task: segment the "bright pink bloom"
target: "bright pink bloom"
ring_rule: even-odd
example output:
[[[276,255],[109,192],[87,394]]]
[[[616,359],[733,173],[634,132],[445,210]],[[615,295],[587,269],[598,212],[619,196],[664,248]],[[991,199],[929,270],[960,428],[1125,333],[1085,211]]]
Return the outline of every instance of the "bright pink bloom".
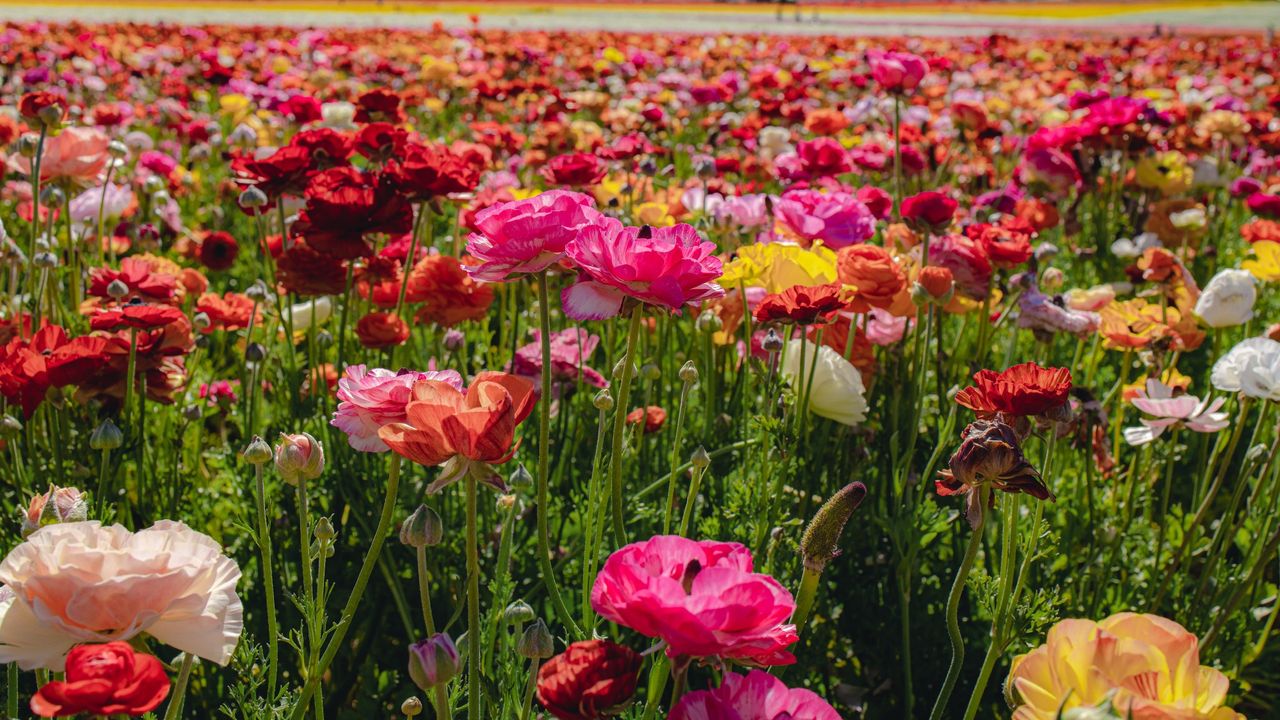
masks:
[[[420,380],[434,380],[446,383],[461,391],[463,378],[454,370],[420,372],[407,370],[395,371],[378,368],[369,369],[364,365],[354,365],[346,368],[344,376],[338,380],[337,398],[340,402],[331,424],[346,433],[351,447],[361,452],[386,452],[390,449],[379,437],[379,431],[384,425],[407,422],[406,407],[410,399],[413,385]]]
[[[1175,396],[1171,387],[1154,378],[1149,378],[1145,386],[1131,402],[1136,408],[1156,418],[1140,418],[1141,426],[1126,428],[1124,432],[1125,440],[1132,445],[1142,445],[1154,441],[1167,429],[1179,424],[1195,432],[1214,433],[1226,428],[1230,423],[1228,413],[1219,411],[1226,398],[1204,399],[1184,394]]]
[[[934,238],[929,250],[929,263],[947,268],[952,272],[957,292],[975,300],[983,300],[987,295],[989,282],[993,269],[990,261],[980,244],[966,236],[955,234],[948,234]]]
[[[918,87],[928,70],[928,64],[923,58],[910,53],[891,51],[871,54],[868,59],[875,81],[885,90],[896,94],[909,92]]]
[[[682,307],[724,295],[722,288],[714,282],[722,273],[722,261],[715,255],[716,245],[704,240],[692,226],[685,224],[658,228],[625,226],[616,219],[603,217],[600,221],[582,228],[566,248],[566,254],[583,272],[576,283],[562,291],[562,300],[567,316],[579,320],[597,320],[615,316],[621,312],[624,300],[630,298],[678,312]]]
[[[1061,198],[1071,191],[1082,187],[1082,178],[1080,172],[1071,156],[1061,150],[1053,148],[1041,148],[1027,151],[1018,170],[1018,178],[1022,185],[1045,189],[1049,198]]]
[[[868,208],[851,193],[844,191],[826,193],[807,189],[799,189],[786,192],[775,203],[775,212],[783,232],[795,235],[807,245],[820,240],[829,248],[836,249],[863,242],[874,235],[876,219]]]
[[[760,670],[752,670],[745,676],[730,672],[726,674],[719,688],[691,692],[683,696],[671,711],[669,720],[777,720],[782,717],[791,720],[841,720],[839,714],[821,697],[809,690],[788,688],[780,679]]]
[[[603,216],[595,209],[593,199],[581,193],[564,190],[552,190],[527,199],[497,204],[476,213],[473,225],[479,232],[469,235],[467,251],[483,263],[468,269],[473,278],[491,282],[506,281],[514,275],[540,272],[562,259],[567,244],[585,226],[599,222]]]
[[[791,595],[774,577],[754,572],[751,553],[740,544],[709,541],[698,542],[677,536],[656,536],[647,541],[626,546],[611,555],[596,578],[591,595],[592,608],[604,618],[667,642],[670,656],[731,658],[761,665],[791,664],[796,658],[784,649],[799,639],[794,625],[786,624],[796,607]]]

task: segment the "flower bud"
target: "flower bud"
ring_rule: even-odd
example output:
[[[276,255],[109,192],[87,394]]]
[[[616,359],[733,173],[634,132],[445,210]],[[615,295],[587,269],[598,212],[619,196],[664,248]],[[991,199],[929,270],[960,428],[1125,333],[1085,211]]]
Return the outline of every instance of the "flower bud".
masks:
[[[44,269],[51,269],[58,267],[58,258],[54,253],[46,251],[35,253],[33,260],[36,267]]]
[[[196,312],[192,318],[192,326],[195,330],[200,331],[204,330],[210,327],[212,323],[211,319],[207,313],[203,312]]]
[[[66,197],[64,191],[59,187],[55,185],[50,185],[43,188],[40,193],[41,201],[42,204],[49,207],[61,207],[65,201]]]
[[[164,179],[156,175],[152,175],[147,177],[143,184],[143,191],[149,195],[152,195],[166,188],[166,183]]]
[[[465,341],[465,337],[463,333],[455,329],[450,329],[444,334],[443,343],[445,349],[451,352],[456,352],[461,349]]]
[[[621,381],[623,373],[626,368],[626,362],[627,358],[624,356],[613,367],[611,375],[613,379]],[[638,374],[638,370],[632,362],[630,369],[632,378]]]
[[[197,404],[193,403],[186,406],[182,409],[182,415],[187,421],[192,422],[199,420],[203,417],[203,409]]]
[[[326,330],[321,330],[315,334],[315,341],[318,348],[322,349],[326,349],[333,346],[334,342],[333,334]]]
[[[614,401],[612,396],[608,389],[602,389],[594,395],[593,403],[597,410],[608,411],[612,409],[614,405]]]
[[[316,540],[325,543],[332,541],[336,536],[336,530],[330,520],[327,516],[321,516],[317,521],[313,533]]]
[[[255,465],[259,465],[264,464],[272,460],[272,452],[270,446],[265,443],[260,436],[255,436],[246,448],[242,451],[242,455],[245,461]]]
[[[270,291],[265,282],[260,279],[254,281],[245,291],[245,296],[257,302],[263,302],[269,297]]]
[[[527,487],[531,486],[533,482],[533,478],[531,474],[521,462],[512,473],[508,476],[508,485],[513,488],[518,487]]]
[[[954,284],[953,273],[949,268],[931,265],[921,269],[918,275],[916,283],[923,291],[924,295],[923,300],[944,304],[949,302],[954,293]],[[915,295],[913,287],[913,296]]]
[[[533,621],[536,617],[534,610],[523,600],[516,600],[509,604],[504,611],[503,619],[506,623],[512,625],[521,625]]]
[[[415,696],[411,696],[402,703],[401,708],[401,713],[407,717],[415,717],[421,713],[423,709],[423,704],[420,699]]]
[[[438,633],[426,639],[410,646],[409,674],[414,683],[423,691],[427,691],[450,680],[457,675],[459,668],[459,651],[446,633]]]
[[[498,495],[495,500],[495,508],[499,514],[505,514],[509,512],[516,506],[517,498],[514,494],[503,493]]]
[[[68,522],[79,522],[87,519],[88,506],[81,492],[75,488],[61,488],[52,484],[50,488],[45,494],[33,496],[23,514],[22,523],[22,537],[26,537],[43,526]]]
[[[1065,285],[1066,277],[1062,270],[1054,267],[1046,268],[1041,274],[1040,281],[1040,288],[1045,291],[1050,292],[1055,292],[1061,289]]]
[[[267,350],[261,343],[253,342],[247,345],[245,352],[245,359],[249,362],[261,362],[266,356]]]
[[[26,133],[19,137],[17,144],[17,148],[20,155],[27,158],[34,158],[38,150],[39,140],[39,135],[32,133]]]
[[[241,192],[238,198],[238,204],[244,208],[255,209],[264,207],[268,204],[269,199],[265,192],[260,189],[256,186],[250,186]]]
[[[281,441],[276,447],[274,456],[276,469],[287,484],[296,485],[301,481],[316,480],[324,471],[324,457],[322,444],[306,432],[297,434],[280,434]]]
[[[551,657],[554,653],[554,640],[548,628],[543,620],[539,618],[528,627],[517,642],[517,653],[523,657],[534,659],[543,659]]]
[[[400,542],[404,545],[416,548],[435,546],[441,542],[443,537],[443,526],[441,517],[432,509],[424,504],[418,506],[410,516],[402,523],[400,531]]]
[[[679,371],[679,377],[682,382],[688,385],[691,385],[697,382],[699,378],[699,372],[693,361],[686,361]]]
[[[847,485],[837,492],[823,504],[809,524],[804,533],[800,544],[803,561],[806,569],[821,573],[828,562],[838,554],[839,541],[847,522],[866,495],[866,487],[859,481]]]
[[[111,156],[118,159],[127,156],[128,152],[128,147],[122,142],[118,140],[113,140],[108,145],[108,151]]]
[[[710,465],[711,459],[704,447],[700,446],[692,453],[690,461],[694,468],[704,469]]]
[[[129,288],[126,283],[117,278],[112,280],[107,287],[107,292],[108,296],[116,300],[124,299],[129,293]]]
[[[765,337],[762,342],[762,348],[767,352],[773,353],[781,350],[784,344],[782,339],[774,329],[770,328],[767,332]]]
[[[720,331],[723,327],[723,323],[715,313],[709,310],[704,310],[698,317],[696,321],[696,329],[701,333],[712,333]]]
[[[64,115],[64,107],[58,104],[53,104],[42,107],[38,110],[37,115],[40,122],[47,126],[56,126],[61,123]]]
[[[89,439],[90,448],[94,450],[113,450],[119,448],[123,442],[123,432],[108,418],[102,421],[92,432]]]
[[[6,414],[0,421],[0,436],[8,438],[16,437],[21,431],[23,427],[21,421],[11,415]]]

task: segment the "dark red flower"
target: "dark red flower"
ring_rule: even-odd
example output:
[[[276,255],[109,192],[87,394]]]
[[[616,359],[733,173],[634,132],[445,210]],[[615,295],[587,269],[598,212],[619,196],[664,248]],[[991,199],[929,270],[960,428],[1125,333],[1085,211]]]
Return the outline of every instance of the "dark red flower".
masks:
[[[626,424],[631,425],[643,424],[643,434],[650,434],[658,432],[664,426],[667,416],[666,412],[662,407],[650,405],[643,408],[634,408],[626,417]]]
[[[127,642],[112,642],[103,644],[78,645],[67,653],[65,680],[48,682],[36,691],[30,702],[31,711],[42,717],[68,716],[86,714],[97,716],[140,716],[157,708],[169,693],[170,682],[161,662],[152,655],[136,652]]]
[[[408,133],[403,129],[386,122],[373,122],[362,127],[356,134],[354,140],[354,150],[362,156],[376,162],[383,162],[402,153],[408,141]]]
[[[302,239],[295,239],[289,249],[280,255],[277,265],[277,280],[287,291],[303,297],[342,294],[346,286],[346,262],[330,255],[318,252]]]
[[[795,323],[805,325],[827,320],[831,315],[845,306],[840,286],[836,283],[816,286],[807,286],[797,285],[778,293],[765,296],[756,308],[754,316],[758,323],[774,322]]]
[[[406,117],[401,107],[402,99],[397,93],[386,88],[377,88],[360,95],[356,102],[357,108],[354,118],[356,122],[365,123],[380,122],[401,123],[405,122]]]
[[[372,312],[361,318],[356,325],[356,335],[363,346],[370,349],[381,349],[404,344],[409,339],[410,329],[407,323],[400,317],[390,312]]]
[[[54,93],[47,91],[35,91],[24,94],[19,101],[19,113],[24,119],[41,124],[55,124],[64,118],[67,110],[67,103],[65,99]]]
[[[208,269],[217,271],[226,270],[232,266],[239,252],[238,243],[230,233],[223,231],[216,231],[208,234],[200,241],[197,251],[197,256],[200,262]]]
[[[836,140],[829,137],[820,137],[813,140],[799,142],[797,152],[803,171],[811,178],[827,177],[850,172],[853,166],[846,149]]]
[[[333,129],[321,127],[302,131],[293,136],[289,144],[303,148],[310,153],[311,169],[318,171],[332,167],[346,165],[354,152],[354,141],[351,136]]]
[[[277,111],[294,122],[300,125],[316,121],[322,119],[321,104],[316,98],[306,95],[299,94],[291,97],[277,106]]]
[[[233,174],[239,184],[255,186],[262,191],[274,202],[282,195],[300,195],[306,186],[308,178],[312,171],[312,161],[310,149],[296,145],[289,145],[280,148],[270,155],[263,158],[257,158],[251,155],[237,154],[230,159],[230,166]]]
[[[954,199],[935,191],[927,191],[909,197],[902,201],[901,210],[902,217],[908,224],[920,229],[935,232],[940,232],[950,225],[957,209],[958,204]]]
[[[606,175],[607,167],[597,156],[587,153],[572,153],[554,156],[541,170],[541,174],[549,183],[565,186],[589,186],[597,183]]]
[[[370,258],[356,270],[353,277],[357,291],[361,297],[369,300],[376,306],[382,308],[392,308],[397,304],[404,275],[402,263],[394,258],[381,253]]]
[[[314,250],[343,260],[370,255],[372,248],[363,240],[366,233],[400,234],[408,232],[413,224],[413,209],[408,200],[397,191],[386,175],[376,175],[348,167],[335,167],[315,174],[305,192],[307,206],[294,226],[294,230],[303,237]]]
[[[115,330],[123,328],[133,328],[143,330],[158,329],[185,317],[181,309],[170,305],[148,304],[135,300],[124,304],[99,310],[90,319],[91,330]]]
[[[607,640],[591,640],[571,643],[563,653],[551,658],[539,669],[537,683],[537,698],[546,710],[560,720],[594,720],[612,715],[629,701],[635,693],[642,657],[629,649]]]
[[[399,190],[413,201],[418,202],[450,194],[474,191],[480,179],[479,169],[462,157],[442,146],[411,143],[387,165],[386,172]]]
[[[983,509],[979,504],[979,488],[986,485],[993,489],[1012,493],[1021,492],[1042,500],[1054,500],[1054,496],[1044,483],[1039,472],[1028,462],[1022,452],[1017,433],[1011,426],[998,420],[978,420],[964,428],[961,445],[950,458],[949,469],[941,471],[935,482],[935,487],[940,496],[967,494],[966,514],[971,526],[977,527]],[[990,496],[987,504],[994,507],[994,496]]]
[[[999,414],[1010,416],[1025,416],[1042,415],[1062,407],[1068,402],[1072,381],[1070,370],[1065,368],[1043,368],[1033,361],[1013,366],[1002,372],[984,369],[974,374],[975,385],[962,390],[954,397],[957,403],[974,411],[980,417],[989,417]]]
[[[865,205],[877,219],[882,220],[887,219],[892,212],[893,198],[887,191],[872,185],[868,185],[859,189],[856,194],[856,198]]]

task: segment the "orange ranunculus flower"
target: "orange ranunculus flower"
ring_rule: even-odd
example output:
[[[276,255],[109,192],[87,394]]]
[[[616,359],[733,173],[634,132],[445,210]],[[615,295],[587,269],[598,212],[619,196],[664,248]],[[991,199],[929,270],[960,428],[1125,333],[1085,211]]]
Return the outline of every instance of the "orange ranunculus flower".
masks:
[[[429,255],[418,262],[410,272],[406,296],[406,301],[424,304],[414,319],[419,323],[436,323],[444,327],[452,327],[464,321],[480,319],[486,315],[494,297],[494,291],[488,284],[476,281],[466,272],[457,258],[444,255]]]
[[[397,454],[425,466],[445,466],[441,475],[428,489],[428,493],[435,493],[469,473],[486,482],[496,478],[490,466],[505,463],[515,452],[514,430],[531,413],[535,401],[533,383],[526,379],[500,372],[484,372],[477,376],[464,394],[448,383],[434,380],[421,380],[414,384],[406,410],[407,423],[392,423],[379,429],[379,438]]]
[[[876,245],[861,244],[847,246],[839,251],[836,262],[838,278],[853,294],[849,309],[856,313],[869,312],[872,307],[887,309],[894,304],[894,300],[907,285],[906,276],[887,250]]]
[[[1244,720],[1244,716],[1224,705],[1230,680],[1220,671],[1200,664],[1197,637],[1175,622],[1150,614],[1120,613],[1099,622],[1077,619],[1063,620],[1049,630],[1046,644],[1014,659],[1006,688],[1013,700],[1020,702],[1013,716],[1014,720],[1055,720],[1063,711],[1075,708],[1094,708],[1109,701],[1118,715],[1135,720]]]
[[[849,126],[850,120],[841,111],[831,108],[823,108],[809,112],[805,118],[805,129],[815,135],[826,136],[834,135]]]
[[[1126,301],[1114,301],[1099,311],[1101,321],[1099,330],[1104,340],[1104,346],[1110,349],[1136,349],[1145,348],[1158,341],[1169,340],[1171,349],[1183,351],[1192,350],[1200,346],[1205,337],[1190,313],[1184,315],[1175,307],[1163,307],[1137,298]]]
[[[1280,222],[1266,219],[1257,219],[1243,225],[1240,230],[1242,238],[1250,244],[1263,241],[1280,242]]]
[[[378,311],[367,314],[358,321],[355,330],[358,339],[363,346],[370,349],[382,349],[404,344],[409,339],[410,331],[408,324],[400,317],[394,313]]]

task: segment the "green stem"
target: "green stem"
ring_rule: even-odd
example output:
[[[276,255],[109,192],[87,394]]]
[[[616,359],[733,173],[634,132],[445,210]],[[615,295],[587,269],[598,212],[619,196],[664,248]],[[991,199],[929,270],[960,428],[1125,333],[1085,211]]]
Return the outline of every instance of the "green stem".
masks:
[[[806,564],[803,570],[799,588],[796,597],[796,609],[793,614],[791,622],[795,625],[797,634],[803,634],[811,611],[814,605],[821,575],[821,570],[813,570]]]
[[[278,662],[278,633],[274,585],[274,575],[272,567],[272,549],[265,503],[265,488],[263,463],[255,463],[255,481],[259,542],[259,546],[262,557],[262,566],[268,628],[268,696],[274,698],[277,678]]]
[[[679,463],[679,456],[685,411],[688,396],[692,383],[684,383],[681,392],[676,418],[675,432],[671,455],[671,471],[668,481],[667,505],[664,517],[663,534],[669,534],[674,511],[674,505],[676,496],[677,474],[676,470]]]
[[[13,720],[18,720],[19,704],[19,670],[16,663],[9,663],[7,667],[7,716]]]
[[[430,599],[429,586],[429,576],[426,559],[426,546],[416,548],[417,571],[420,600],[425,629],[428,637],[435,636],[436,630]],[[433,703],[438,719],[443,720],[451,716],[445,682],[437,684],[433,689]]]
[[[482,702],[480,689],[482,671],[480,655],[481,639],[479,600],[479,557],[478,553],[477,484],[473,473],[467,472],[465,483],[466,495],[466,544],[468,637],[467,642],[468,661],[467,674],[468,679],[467,712],[468,720],[479,720]]]
[[[376,564],[390,526],[398,491],[401,456],[392,454],[386,492],[379,522],[350,595],[343,609],[341,619],[317,666],[310,669],[307,681],[290,716],[290,720],[301,720],[313,695],[317,692],[322,676],[338,652],[354,618],[360,602]]]
[[[623,358],[621,376],[618,380],[618,393],[615,400],[610,463],[610,483],[612,499],[614,539],[618,547],[624,546],[626,540],[623,515],[623,488],[622,477],[623,439],[625,428],[625,420],[628,413],[630,389],[635,351],[638,340],[642,316],[642,306],[638,304],[632,309],[626,348]]]
[[[192,668],[195,657],[191,652],[185,652],[183,660],[175,687],[164,716],[164,720],[176,720],[180,715]]]
[[[948,702],[958,680],[963,666],[964,652],[963,637],[960,631],[958,617],[960,601],[964,592],[968,576],[974,563],[981,544],[986,518],[990,488],[983,486],[975,491],[980,493],[977,504],[979,515],[978,521],[971,534],[963,560],[958,570],[948,598],[946,622],[952,648],[951,662],[943,684],[930,715],[930,720],[940,720],[945,714]]]
[[[520,720],[527,720],[531,709],[535,688],[536,690],[537,677],[540,665],[540,660],[536,657],[531,659],[529,679],[524,693],[520,715]]]

